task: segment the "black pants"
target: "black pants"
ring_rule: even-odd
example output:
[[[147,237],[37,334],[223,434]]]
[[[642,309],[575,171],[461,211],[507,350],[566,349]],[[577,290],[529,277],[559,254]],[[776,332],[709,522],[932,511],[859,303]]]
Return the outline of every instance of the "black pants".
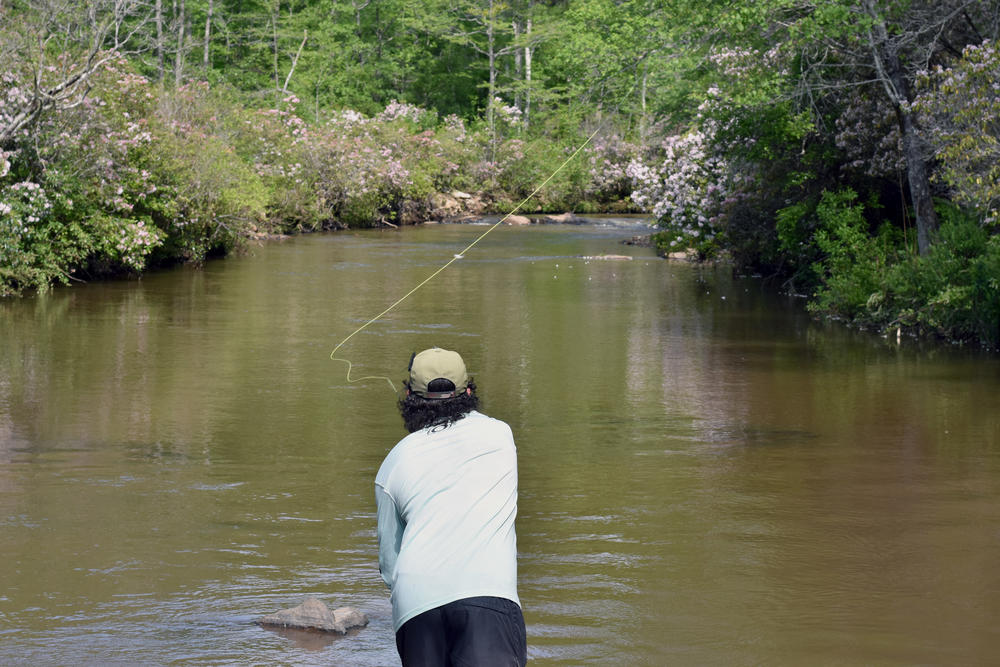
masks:
[[[406,622],[396,633],[397,648],[404,667],[524,667],[527,660],[525,624],[520,607],[513,601],[497,597],[472,597],[455,601],[420,614]]]

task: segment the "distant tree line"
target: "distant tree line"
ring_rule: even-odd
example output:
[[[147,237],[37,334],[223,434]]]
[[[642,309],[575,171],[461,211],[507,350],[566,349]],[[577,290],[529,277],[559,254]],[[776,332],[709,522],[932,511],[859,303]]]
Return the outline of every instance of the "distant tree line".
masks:
[[[992,0],[764,0],[732,3],[719,0],[208,0],[1,0],[0,16],[0,291],[11,292],[108,272],[138,271],[151,263],[194,259],[235,248],[252,234],[397,220],[407,206],[426,207],[434,193],[462,186],[499,209],[522,197],[591,132],[598,131],[581,160],[539,195],[534,207],[642,211],[653,214],[661,228],[655,239],[662,253],[692,248],[702,258],[725,253],[743,270],[757,272],[809,297],[813,310],[880,328],[1000,345],[999,162],[1000,1]]]

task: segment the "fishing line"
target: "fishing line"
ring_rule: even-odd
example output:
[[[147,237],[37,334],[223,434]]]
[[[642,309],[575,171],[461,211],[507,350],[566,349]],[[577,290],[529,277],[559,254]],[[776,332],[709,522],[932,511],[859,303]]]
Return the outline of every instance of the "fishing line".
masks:
[[[393,392],[397,392],[396,386],[388,376],[367,376],[351,379],[351,373],[353,366],[352,362],[348,359],[336,356],[337,351],[352,338],[391,311],[406,300],[458,260],[464,258],[465,254],[496,228],[517,212],[529,201],[587,146],[602,127],[602,122],[589,137],[538,186],[519,203],[462,250],[454,255],[451,259],[429,275],[422,281],[380,313],[363,324],[342,340],[331,352],[330,357],[331,361],[342,361],[348,365],[346,378],[348,383],[353,383],[371,379],[383,379],[387,381]]]

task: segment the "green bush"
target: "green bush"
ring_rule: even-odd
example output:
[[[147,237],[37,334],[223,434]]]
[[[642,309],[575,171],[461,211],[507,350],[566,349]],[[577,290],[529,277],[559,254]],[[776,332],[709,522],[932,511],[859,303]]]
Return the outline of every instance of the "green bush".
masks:
[[[813,264],[813,271],[820,277],[821,283],[810,306],[812,310],[850,319],[871,322],[881,317],[881,305],[884,299],[886,265],[896,256],[896,240],[889,224],[881,225],[877,237],[869,233],[863,205],[857,202],[857,194],[849,188],[834,192],[824,191],[816,208],[816,230],[813,241],[824,258]],[[787,243],[790,237],[786,231],[783,242]]]
[[[889,325],[915,329],[952,340],[972,342],[991,347],[1000,346],[1000,238],[980,226],[974,217],[949,204],[939,203],[941,222],[937,241],[926,256],[910,257],[892,267],[887,276],[888,303],[896,317]]]
[[[856,194],[849,189],[831,193],[825,191],[815,210],[815,234],[812,240],[823,258],[812,266],[821,283],[808,307],[812,312],[846,319],[858,324],[889,330],[899,328],[946,339],[995,347],[1000,346],[1000,238],[980,225],[975,217],[946,202],[937,203],[941,222],[937,238],[926,256],[908,254],[899,230],[883,223],[876,235],[869,234],[863,206],[858,204]],[[807,212],[808,205],[787,208],[777,223],[782,243],[809,243],[795,231],[803,228],[802,218],[795,219],[796,214]]]

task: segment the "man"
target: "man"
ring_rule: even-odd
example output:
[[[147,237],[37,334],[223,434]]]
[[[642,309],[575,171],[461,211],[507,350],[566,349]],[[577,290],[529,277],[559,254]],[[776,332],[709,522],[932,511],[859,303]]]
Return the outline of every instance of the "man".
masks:
[[[398,402],[408,434],[389,452],[374,480],[377,506],[380,572],[391,592],[397,649],[404,667],[523,667],[526,662],[526,633],[516,588],[516,542],[514,525],[517,507],[517,474],[516,451],[509,425],[477,412],[478,398],[460,354],[434,347],[411,357],[405,397]]]

